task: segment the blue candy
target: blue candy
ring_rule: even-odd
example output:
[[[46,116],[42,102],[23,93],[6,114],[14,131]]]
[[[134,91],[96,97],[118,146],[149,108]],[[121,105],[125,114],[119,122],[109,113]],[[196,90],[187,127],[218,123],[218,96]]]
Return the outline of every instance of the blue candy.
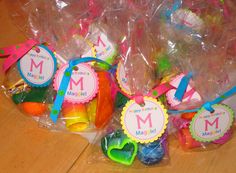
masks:
[[[152,165],[160,162],[164,156],[165,154],[164,148],[159,140],[148,144],[139,144],[138,149],[138,155],[137,155],[139,160],[144,164],[148,165]]]

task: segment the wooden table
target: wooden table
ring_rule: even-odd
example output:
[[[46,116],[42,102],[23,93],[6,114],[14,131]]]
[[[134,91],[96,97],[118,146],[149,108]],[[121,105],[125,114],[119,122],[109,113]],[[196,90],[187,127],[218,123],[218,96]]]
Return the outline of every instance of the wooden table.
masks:
[[[86,173],[84,172],[93,173],[118,172],[137,173],[141,172],[176,173],[232,173],[236,172],[236,168],[234,164],[236,160],[236,135],[234,135],[232,140],[217,149],[204,152],[183,152],[180,148],[176,140],[172,137],[170,140],[170,161],[167,165],[144,168],[142,165],[137,168],[130,167],[126,167],[101,161],[99,161],[100,156],[95,153],[93,147],[83,138],[78,135],[68,134],[57,132],[51,132],[46,129],[40,128],[37,123],[30,118],[23,115],[5,95],[1,91],[0,96],[0,153],[0,172],[5,173]],[[0,20],[1,24],[0,31],[0,47],[2,47],[18,43],[26,40],[26,37],[15,27],[11,21],[3,0],[0,0]],[[0,84],[3,79],[3,73],[1,70],[0,79]],[[90,163],[94,158],[96,158],[94,163]],[[0,65],[2,65],[3,60],[0,60]]]

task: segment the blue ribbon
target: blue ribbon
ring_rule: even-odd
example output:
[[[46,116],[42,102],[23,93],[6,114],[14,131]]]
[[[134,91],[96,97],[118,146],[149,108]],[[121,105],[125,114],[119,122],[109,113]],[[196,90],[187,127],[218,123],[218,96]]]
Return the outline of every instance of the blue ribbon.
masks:
[[[110,73],[114,75],[116,73],[117,67],[119,65],[115,64],[117,65],[113,65],[108,71]]]
[[[180,0],[175,0],[173,5],[171,9],[170,10],[166,10],[165,15],[168,21],[169,20],[170,20],[171,15],[181,7],[182,1]]]
[[[187,110],[168,110],[168,113],[171,114],[179,114],[183,113],[196,112],[201,109],[201,107],[203,107],[210,112],[214,112],[214,109],[211,107],[216,104],[217,104],[230,97],[234,95],[235,93],[236,95],[236,86],[235,86],[220,96],[215,99],[216,100],[210,101],[205,103],[199,108]]]
[[[50,116],[50,117],[54,123],[56,123],[62,106],[67,89],[71,78],[72,73],[74,66],[79,65],[77,64],[84,63],[94,61],[96,61],[102,63],[103,63],[109,66],[110,69],[111,65],[104,61],[96,58],[90,57],[86,57],[84,58],[77,58],[69,61],[69,66],[65,71],[59,87],[54,104],[51,111]]]
[[[184,95],[186,90],[187,90],[188,85],[191,78],[192,78],[193,74],[191,71],[190,73],[189,73],[181,79],[181,81],[176,91],[174,97],[175,95],[175,97],[178,101],[182,101]]]
[[[172,9],[168,9],[164,12],[166,13],[164,14],[166,19],[169,24],[171,24],[171,15],[176,11],[181,8],[182,2],[182,0],[175,0],[172,7],[170,8]],[[183,25],[181,24],[172,24],[174,25],[176,29],[185,31],[187,34],[191,34],[192,37],[198,41],[202,42],[201,41],[201,35],[200,35],[195,31],[191,28]]]

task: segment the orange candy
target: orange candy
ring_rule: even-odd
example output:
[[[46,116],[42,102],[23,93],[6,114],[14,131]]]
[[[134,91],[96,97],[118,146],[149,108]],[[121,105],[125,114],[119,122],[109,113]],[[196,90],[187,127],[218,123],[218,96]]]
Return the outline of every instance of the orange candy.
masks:
[[[111,117],[113,112],[113,102],[111,94],[111,88],[109,79],[108,72],[97,72],[99,80],[99,89],[97,97],[97,106],[95,122],[95,126],[98,128],[100,128],[107,124]]]
[[[193,120],[191,119],[195,116],[196,112],[191,112],[189,113],[183,113],[181,116],[181,118],[188,120]]]
[[[181,145],[183,149],[190,149],[195,148],[201,146],[201,143],[192,138],[192,136],[189,130],[189,128],[182,128],[184,129],[180,129],[178,133],[178,137],[180,144]]]
[[[28,114],[34,116],[40,116],[44,114],[48,109],[48,105],[44,103],[30,102],[25,102],[20,104],[19,104],[23,111]]]

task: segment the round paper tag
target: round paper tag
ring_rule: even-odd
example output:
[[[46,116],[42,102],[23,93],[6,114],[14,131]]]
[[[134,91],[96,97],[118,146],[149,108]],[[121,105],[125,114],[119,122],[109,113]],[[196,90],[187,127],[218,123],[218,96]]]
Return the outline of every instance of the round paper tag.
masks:
[[[57,63],[56,59],[54,55],[46,46],[41,45],[36,47],[39,51],[38,52],[35,48],[31,50],[21,58],[18,62],[18,69],[22,78],[31,86],[37,87],[41,87],[49,85],[55,72],[57,67]]]
[[[114,62],[112,62],[114,57],[116,53],[116,50],[113,44],[110,42],[105,34],[99,31],[96,32],[100,32],[97,36],[95,40],[93,41],[95,46],[96,52],[96,58],[100,59],[107,62],[107,63],[111,64]]]
[[[189,102],[194,100],[201,101],[201,97],[198,92],[197,92],[189,85],[188,85],[182,101],[183,102]],[[181,102],[176,99],[175,98],[176,89],[173,89],[169,90],[166,94],[168,103],[173,107],[174,107],[180,104]],[[179,75],[173,79],[170,83],[170,85],[176,88],[178,88],[179,84],[180,84],[181,80],[184,76],[184,74],[181,74]]]
[[[131,92],[129,86],[128,87],[127,77],[125,73],[125,69],[123,63],[121,62],[119,62],[116,73],[116,77],[119,85],[122,91],[129,95],[131,95]]]
[[[234,114],[233,110],[229,107],[225,105],[221,104],[217,104],[212,106],[215,111],[211,113],[203,108],[202,107],[194,117],[190,124],[190,129],[192,137],[198,141],[205,142],[209,142],[214,141],[222,137],[230,128],[233,122],[234,118]]]
[[[83,103],[88,102],[94,98],[98,91],[98,78],[96,72],[87,64],[78,64],[76,70],[73,70],[69,84],[66,92],[64,97],[65,101],[73,103]],[[54,90],[58,90],[65,71],[68,67],[68,64],[64,64],[57,72],[54,81]]]
[[[147,143],[152,142],[158,139],[164,133],[167,126],[168,120],[168,116],[166,112],[167,112],[163,105],[161,103],[150,97],[144,97],[145,106],[142,107],[133,100],[131,100],[127,103],[122,112],[121,121],[122,127],[124,131],[125,134],[133,140],[142,143]]]
[[[181,26],[185,26],[185,27],[193,29],[194,31],[198,31],[199,32],[203,27],[203,20],[194,13],[189,10],[185,9],[180,9],[173,13],[173,15],[171,17],[171,21],[175,24]]]

